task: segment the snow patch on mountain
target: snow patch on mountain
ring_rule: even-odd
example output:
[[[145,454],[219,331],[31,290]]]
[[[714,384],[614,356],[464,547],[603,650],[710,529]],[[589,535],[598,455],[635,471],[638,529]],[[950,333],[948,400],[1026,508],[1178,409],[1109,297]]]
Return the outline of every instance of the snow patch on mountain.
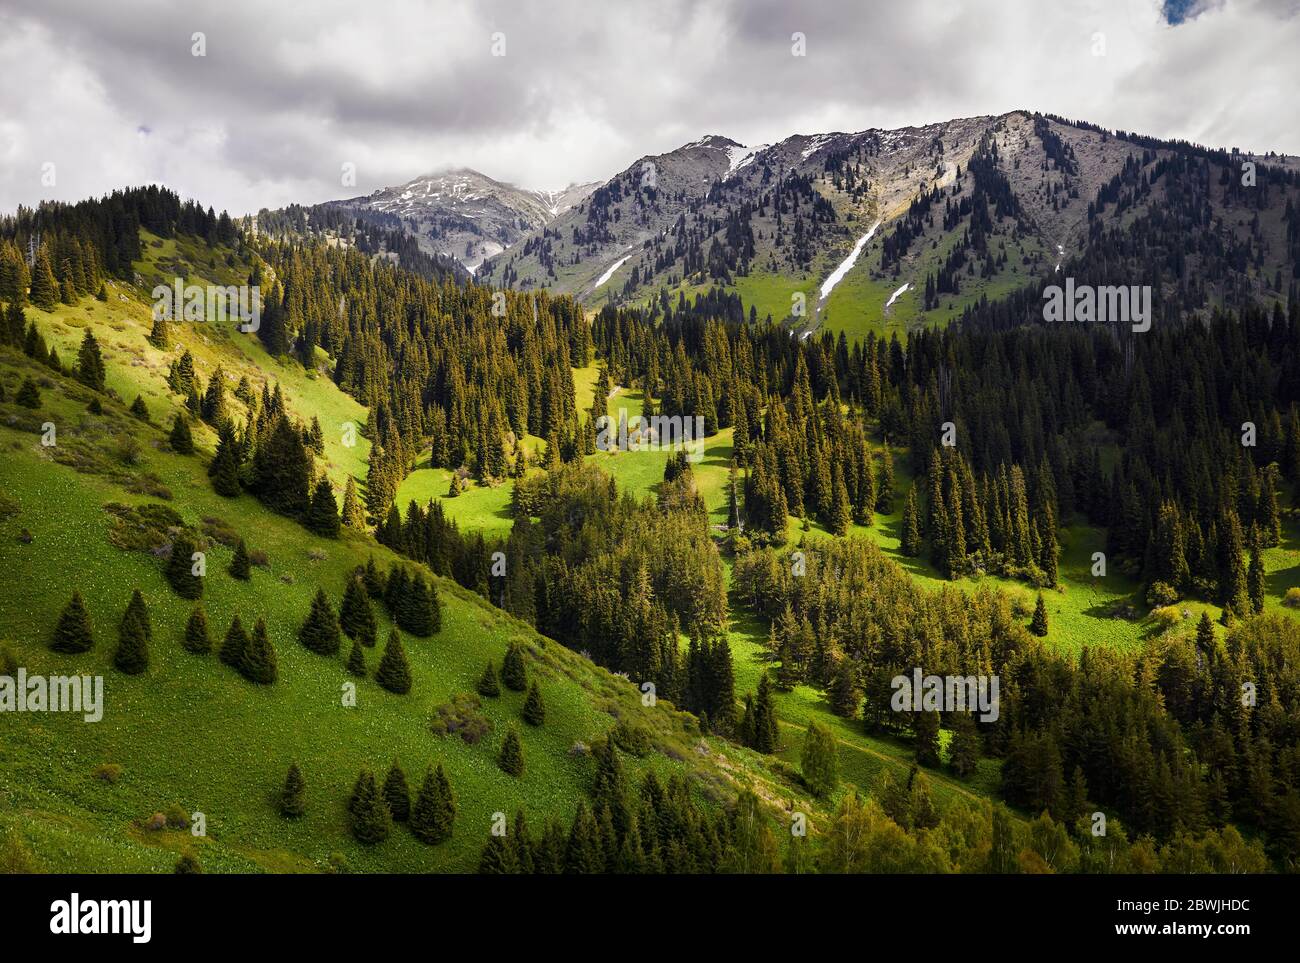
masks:
[[[820,290],[820,300],[824,301],[835,287],[847,274],[852,269],[866,244],[871,240],[882,222],[878,219],[865,234],[858,239],[850,253],[826,279],[822,284]]]
[[[595,283],[593,290],[598,289],[610,279],[613,275],[632,255],[629,254],[624,256],[617,261],[606,270]]]

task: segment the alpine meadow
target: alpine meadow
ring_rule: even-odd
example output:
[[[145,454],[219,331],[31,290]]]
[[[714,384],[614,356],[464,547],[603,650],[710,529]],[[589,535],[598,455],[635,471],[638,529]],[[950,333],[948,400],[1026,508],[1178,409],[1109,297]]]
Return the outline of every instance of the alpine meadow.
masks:
[[[965,874],[984,884],[952,895],[992,914],[1005,899],[1044,912],[1065,890],[1011,888],[1010,876],[1279,875],[1300,871],[1300,159],[1291,103],[1300,12],[1265,1],[795,4],[694,0],[628,5],[439,2],[266,11],[254,4],[21,3],[0,11],[0,54],[41,89],[0,93],[0,800],[0,873],[44,874],[65,901],[83,874],[610,874]],[[1141,884],[1184,928],[1230,920],[1165,897],[1239,896],[1244,890]],[[1122,904],[1139,890],[1112,886],[1088,896],[1108,934],[1150,919]],[[285,880],[255,899],[321,899]],[[35,928],[76,933],[76,907]]]

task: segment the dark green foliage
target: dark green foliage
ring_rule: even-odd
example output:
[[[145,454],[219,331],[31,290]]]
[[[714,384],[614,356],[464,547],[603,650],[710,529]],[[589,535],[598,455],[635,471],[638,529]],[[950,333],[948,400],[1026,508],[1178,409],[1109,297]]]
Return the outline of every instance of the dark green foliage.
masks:
[[[382,790],[384,799],[394,821],[399,822],[406,822],[411,816],[411,798],[406,776],[395,758],[386,775]]]
[[[412,681],[409,665],[405,654],[400,635],[394,628],[389,634],[376,674],[375,679],[381,687],[396,694],[407,694],[410,690]]]
[[[322,476],[313,493],[310,505],[304,523],[309,530],[324,537],[337,538],[340,526],[338,507],[329,481]]]
[[[481,854],[478,870],[478,874],[512,874],[519,871],[511,848],[504,837],[495,835],[490,835]]]
[[[184,853],[178,860],[172,873],[177,875],[202,874],[203,871],[199,862],[196,857],[188,853]]]
[[[196,605],[187,622],[184,638],[183,645],[186,650],[195,654],[206,654],[211,651],[211,644],[206,613],[202,605]]]
[[[175,415],[169,438],[171,448],[178,454],[187,455],[193,454],[195,449],[187,415],[182,412]]]
[[[523,647],[519,643],[511,642],[503,659],[500,676],[501,680],[505,687],[517,692],[524,692],[527,688],[527,673]]]
[[[130,407],[130,411],[133,416],[147,423],[150,419],[147,407],[141,395],[137,395],[135,400]]]
[[[920,529],[919,512],[916,494],[916,488],[914,484],[909,490],[905,505],[901,523],[900,550],[903,555],[910,557],[916,557],[921,554],[922,542]]]
[[[522,776],[524,771],[524,764],[523,746],[517,731],[512,727],[508,730],[498,757],[498,766],[509,775],[516,777]]]
[[[364,650],[359,642],[354,640],[350,650],[346,665],[347,671],[351,674],[357,677],[362,678],[366,677],[367,673]]]
[[[456,813],[456,807],[449,782],[440,762],[437,768],[428,770],[412,809],[409,824],[413,835],[420,841],[430,845],[436,845],[451,837]]]
[[[53,651],[72,654],[89,651],[94,643],[90,621],[80,592],[74,591],[70,601],[61,614],[53,634],[50,647]]]
[[[311,456],[305,447],[301,432],[281,413],[268,434],[258,445],[253,455],[251,489],[261,501],[274,511],[291,517],[300,518],[306,514],[311,503],[309,488],[311,473]]]
[[[522,709],[521,716],[526,723],[534,727],[541,726],[545,720],[545,710],[540,691],[535,681],[530,686]]]
[[[105,384],[105,370],[99,346],[91,330],[87,328],[84,332],[78,355],[78,360],[74,373],[77,380],[93,390],[103,392]]]
[[[421,576],[417,574],[414,578],[405,580],[405,591],[400,593],[400,599],[395,615],[398,625],[405,631],[418,637],[429,637],[441,629],[441,606],[435,588]]]
[[[340,626],[348,636],[366,646],[375,645],[377,630],[373,608],[362,577],[353,575],[347,582],[339,615]]]
[[[298,636],[301,643],[309,650],[322,655],[334,655],[338,653],[341,641],[339,625],[329,601],[323,589],[319,589],[313,599],[308,616],[300,628]]]
[[[219,658],[222,663],[238,670],[245,662],[250,645],[250,639],[238,615],[234,615],[219,652]]]
[[[914,749],[916,761],[921,765],[929,767],[938,767],[940,760],[940,718],[938,712],[930,710],[917,713],[915,720],[915,734]]]
[[[251,639],[239,668],[240,672],[250,681],[259,684],[270,684],[276,681],[278,671],[275,651],[269,639],[264,619],[258,618]]]
[[[977,724],[970,712],[954,712],[951,725],[953,732],[949,747],[950,763],[954,772],[961,778],[966,778],[975,771],[980,755],[980,741]]]
[[[839,779],[837,747],[835,738],[830,729],[815,721],[808,724],[801,756],[801,769],[805,782],[814,794],[820,797],[826,797],[835,789]]]
[[[241,492],[242,488],[239,475],[240,463],[239,445],[235,437],[233,429],[228,422],[221,426],[220,436],[214,458],[208,469],[214,491],[225,497],[237,497]]]
[[[1045,637],[1048,633],[1048,620],[1044,597],[1040,592],[1037,596],[1035,607],[1030,626],[1030,632],[1039,637]]]
[[[192,536],[186,530],[182,530],[174,537],[164,575],[178,596],[190,600],[196,600],[202,596],[203,588],[202,577],[194,573],[195,561],[193,557],[197,552],[197,546]]]
[[[15,396],[15,402],[19,405],[33,410],[41,407],[41,397],[39,389],[34,381],[29,376],[24,378]]]
[[[287,772],[285,782],[280,794],[279,805],[279,812],[284,818],[297,819],[304,815],[306,807],[305,796],[305,781],[297,763],[292,761]]]
[[[126,609],[119,627],[119,642],[114,659],[114,664],[117,669],[128,675],[137,675],[146,671],[149,663],[148,643],[151,637],[151,628],[148,610],[141,593],[136,588]]]
[[[388,838],[391,831],[392,819],[391,814],[379,791],[373,773],[364,769],[358,776],[348,807],[350,831],[357,841],[366,845],[374,845]]]
[[[480,696],[487,698],[494,698],[499,696],[501,691],[493,661],[489,660],[483,674],[477,683],[476,690]]]
[[[241,537],[237,543],[229,569],[229,574],[236,579],[248,582],[251,578],[251,562],[244,539]]]
[[[753,739],[752,748],[761,753],[770,754],[776,751],[779,745],[779,731],[770,681],[765,671],[760,679],[755,702]]]

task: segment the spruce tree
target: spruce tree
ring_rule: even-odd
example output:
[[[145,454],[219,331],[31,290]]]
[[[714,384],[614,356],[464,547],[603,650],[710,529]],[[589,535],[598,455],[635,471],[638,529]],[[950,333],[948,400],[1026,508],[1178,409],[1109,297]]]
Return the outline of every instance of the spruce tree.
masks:
[[[147,670],[149,660],[148,645],[151,635],[151,629],[147,607],[140,592],[136,588],[126,609],[119,627],[119,642],[114,659],[114,665],[120,671],[129,675],[140,675]]]
[[[222,645],[219,651],[219,658],[222,663],[238,670],[244,664],[250,644],[250,639],[238,615],[235,615],[224,638]]]
[[[477,873],[486,875],[499,874],[512,874],[518,871],[512,852],[504,837],[490,834],[481,854]]]
[[[456,808],[451,788],[440,762],[435,770],[429,769],[412,808],[409,825],[413,835],[420,841],[430,845],[437,845],[449,838],[452,834]]]
[[[1037,596],[1035,607],[1030,626],[1029,631],[1033,634],[1040,637],[1045,637],[1048,633],[1048,617],[1043,594],[1040,592]]]
[[[175,416],[169,438],[170,446],[177,454],[190,455],[194,453],[194,444],[187,416],[183,413],[178,412]]]
[[[98,342],[88,327],[84,332],[78,355],[78,361],[74,373],[78,381],[95,391],[103,392],[105,385],[105,370]]]
[[[384,800],[395,822],[406,822],[411,816],[411,803],[410,792],[404,772],[395,758],[386,776],[382,789]]]
[[[755,704],[754,719],[753,748],[759,752],[769,754],[775,752],[779,744],[779,729],[773,700],[772,687],[766,670],[760,678]]]
[[[154,315],[148,340],[151,345],[160,350],[166,350],[170,344],[170,334],[168,321],[160,311]]]
[[[270,684],[276,681],[278,674],[277,660],[275,651],[270,641],[264,619],[259,617],[255,625],[251,640],[245,651],[245,656],[240,667],[241,672],[248,680],[258,684]]]
[[[428,637],[439,631],[441,627],[441,607],[434,587],[424,579],[422,575],[417,574],[406,583],[406,590],[403,594],[396,615],[396,620],[399,626],[411,634],[421,638]]]
[[[929,767],[938,767],[940,760],[940,718],[938,712],[933,710],[926,710],[916,715],[914,722],[915,731],[914,750],[916,761],[921,765]]]
[[[15,396],[15,403],[23,407],[35,410],[41,408],[41,397],[39,388],[29,376],[24,378]]]
[[[308,616],[300,628],[298,637],[304,647],[320,655],[334,655],[338,653],[341,642],[339,625],[329,601],[323,589],[319,588],[313,599]]]
[[[535,681],[530,686],[521,713],[523,720],[528,724],[535,727],[543,725],[545,718],[545,710],[540,691]]]
[[[815,721],[811,721],[807,729],[801,756],[801,768],[804,780],[814,795],[824,798],[832,792],[838,783],[839,778],[836,740],[830,729]]]
[[[375,645],[377,629],[373,609],[363,579],[354,575],[348,579],[339,615],[340,626],[349,637],[368,647]]]
[[[317,482],[304,523],[309,530],[322,537],[337,538],[340,526],[338,511],[332,488],[327,478],[323,477]]]
[[[901,539],[900,550],[902,554],[908,557],[918,557],[921,552],[921,538],[919,514],[915,484],[909,488],[901,523]]]
[[[877,513],[889,515],[893,513],[894,487],[894,467],[892,453],[887,443],[882,449],[881,455],[882,459],[881,471],[877,477],[878,482],[876,503],[875,508]]]
[[[191,613],[186,626],[183,645],[186,650],[194,654],[205,654],[211,651],[211,644],[206,613],[201,604],[195,606]]]
[[[493,663],[490,659],[477,684],[476,690],[480,696],[491,698],[498,697],[501,692],[496,671]]]
[[[345,489],[341,519],[342,526],[358,531],[364,531],[366,526],[365,519],[364,507],[358,495],[354,477],[349,473]]]
[[[522,776],[524,771],[524,759],[522,743],[517,732],[513,726],[508,730],[498,758],[498,766],[509,775],[516,777]]]
[[[226,498],[237,497],[242,489],[239,473],[240,460],[237,441],[230,423],[226,422],[221,427],[219,439],[214,458],[208,469],[214,491]]]
[[[1247,575],[1247,588],[1251,609],[1256,615],[1264,610],[1266,595],[1266,588],[1265,571],[1262,559],[1262,554],[1257,546],[1253,546],[1250,553],[1250,560]]]
[[[129,410],[132,415],[142,421],[149,423],[150,419],[146,403],[141,395],[137,395]]]
[[[181,530],[174,538],[164,575],[178,596],[191,601],[199,599],[202,595],[203,587],[202,577],[194,573],[195,562],[193,557],[197,552],[197,547],[193,538],[187,531]]]
[[[505,686],[513,691],[522,692],[527,689],[527,675],[525,661],[522,647],[519,643],[510,642],[501,666],[501,681]]]
[[[91,625],[83,600],[79,592],[74,591],[70,601],[61,614],[53,634],[50,647],[53,651],[71,654],[83,653],[90,650],[94,643]]]
[[[354,640],[349,655],[346,666],[349,673],[357,677],[362,678],[366,677],[367,673],[365,661],[364,651],[359,642]]]
[[[357,841],[366,845],[374,845],[388,838],[392,822],[391,814],[380,793],[373,774],[368,770],[362,770],[357,779],[348,807],[351,832]]]
[[[409,692],[412,684],[411,674],[400,636],[396,629],[391,629],[375,676],[377,684],[394,694],[405,694]]]
[[[965,778],[975,771],[980,755],[980,740],[977,726],[971,712],[960,712],[953,713],[952,726],[953,732],[949,747],[950,765],[959,778]]]
[[[305,814],[305,781],[297,762],[292,762],[289,767],[279,801],[279,810],[281,815],[286,818],[295,819],[299,818]]]
[[[251,580],[251,562],[244,539],[241,537],[238,542],[229,568],[229,574],[238,580],[247,581]]]

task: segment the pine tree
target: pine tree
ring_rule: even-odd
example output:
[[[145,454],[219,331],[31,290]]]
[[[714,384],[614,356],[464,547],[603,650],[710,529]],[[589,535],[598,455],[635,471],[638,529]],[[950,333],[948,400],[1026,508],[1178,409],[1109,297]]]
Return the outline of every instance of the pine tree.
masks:
[[[1249,566],[1247,576],[1247,589],[1252,611],[1257,614],[1264,610],[1266,591],[1265,571],[1262,559],[1262,554],[1257,546],[1251,548]]]
[[[187,622],[183,644],[185,649],[194,654],[205,654],[211,651],[211,644],[206,613],[202,605],[196,605]]]
[[[524,759],[522,743],[517,731],[512,726],[508,731],[498,758],[498,766],[509,775],[516,777],[522,776],[524,771]]]
[[[861,703],[855,666],[850,658],[843,658],[838,661],[832,683],[830,698],[832,709],[839,716],[850,719],[856,718]]]
[[[522,711],[522,717],[525,722],[535,727],[543,725],[545,718],[545,710],[540,691],[535,681],[530,686]]]
[[[348,672],[357,677],[362,678],[366,677],[367,673],[364,652],[359,642],[354,640],[349,655],[346,665]]]
[[[229,574],[238,580],[247,581],[251,580],[251,560],[247,550],[245,540],[241,537],[238,542],[229,568]]]
[[[406,588],[397,607],[396,620],[399,626],[411,634],[424,639],[441,630],[441,606],[435,587],[418,574],[406,582]]]
[[[105,384],[105,370],[99,345],[91,330],[86,328],[79,350],[77,365],[74,372],[77,380],[93,390],[103,392]]]
[[[807,729],[801,756],[801,768],[804,780],[814,795],[824,798],[832,792],[838,783],[839,778],[836,740],[830,729],[815,721],[811,721]]]
[[[114,659],[114,664],[117,669],[128,675],[137,675],[147,671],[149,660],[148,645],[151,635],[151,628],[147,606],[140,591],[136,588],[126,609],[119,627],[119,642]]]
[[[313,599],[308,616],[300,628],[298,636],[300,641],[305,648],[320,655],[334,655],[338,653],[341,641],[339,625],[329,601],[323,589],[319,588]]]
[[[348,580],[339,614],[339,619],[342,630],[351,638],[368,647],[375,645],[377,629],[373,608],[362,577],[354,575]]]
[[[174,537],[164,575],[178,596],[191,601],[199,599],[202,595],[203,587],[202,577],[194,573],[195,560],[194,555],[198,554],[196,545],[191,535],[183,529]]]
[[[937,711],[928,710],[915,715],[915,733],[914,750],[916,761],[921,765],[929,767],[938,767],[940,760],[940,718]]]
[[[957,712],[953,714],[952,725],[953,732],[949,747],[950,764],[958,777],[965,778],[975,771],[980,755],[980,740],[977,726],[970,712]]]
[[[187,417],[184,413],[176,413],[169,438],[170,446],[177,454],[190,455],[194,453],[194,447],[193,440]]]
[[[437,845],[451,837],[456,813],[456,808],[450,785],[440,762],[437,768],[428,770],[411,812],[409,825],[413,835],[420,841],[430,845]]]
[[[356,531],[364,531],[366,526],[364,507],[357,493],[355,478],[349,473],[345,489],[341,521],[343,526]]]
[[[50,647],[53,651],[70,654],[82,653],[90,650],[94,644],[93,634],[87,611],[80,593],[74,590],[70,601],[61,614],[53,634]]]
[[[882,450],[882,464],[878,479],[877,499],[875,508],[877,513],[889,515],[893,513],[894,487],[894,469],[892,453],[887,443]]]
[[[412,681],[409,667],[399,633],[396,629],[391,629],[375,677],[377,683],[386,690],[396,694],[407,694],[410,690]]]
[[[235,615],[225,636],[219,652],[219,658],[222,663],[238,670],[244,664],[250,644],[250,639],[239,618]]]
[[[503,836],[490,835],[481,854],[478,869],[478,873],[483,875],[512,874],[518,871],[512,852]]]
[[[901,523],[901,540],[900,549],[902,554],[908,557],[918,557],[921,552],[921,538],[919,514],[915,484],[909,488]]]
[[[37,252],[31,273],[31,286],[29,294],[30,303],[44,311],[52,311],[59,301],[59,290],[44,247]]]
[[[289,767],[279,801],[279,811],[282,817],[296,820],[305,814],[305,781],[297,762],[292,762]]]
[[[239,472],[240,460],[237,443],[232,425],[228,421],[221,426],[217,448],[212,462],[209,467],[209,474],[214,489],[219,495],[230,498],[237,497],[242,489]]]
[[[150,418],[146,404],[141,395],[137,395],[129,410],[132,415],[142,421],[149,422]]]
[[[410,792],[405,774],[395,758],[386,776],[383,786],[383,796],[394,821],[399,822],[406,822],[411,816],[411,803]]]
[[[772,689],[767,673],[765,671],[760,678],[755,704],[754,719],[753,748],[761,753],[770,754],[776,751],[779,745],[779,732],[777,719],[773,702]]]
[[[169,325],[162,312],[156,312],[153,318],[151,331],[147,339],[152,346],[160,350],[166,350],[170,344],[170,336]]]
[[[475,689],[479,695],[488,698],[494,698],[499,696],[501,691],[493,662],[490,659]]]
[[[1048,617],[1043,594],[1039,592],[1037,596],[1035,607],[1029,630],[1033,634],[1040,637],[1045,637],[1048,633]]]
[[[41,408],[41,397],[39,389],[35,382],[29,377],[24,378],[15,396],[15,404],[34,410]]]
[[[507,688],[517,692],[524,692],[527,688],[527,675],[522,646],[515,642],[511,642],[508,646],[501,668],[501,681]]]
[[[255,625],[251,640],[245,651],[245,656],[240,668],[241,673],[248,679],[257,684],[270,684],[275,682],[278,674],[276,653],[269,639],[264,619],[259,617]]]
[[[337,538],[340,526],[338,511],[332,488],[327,478],[322,476],[314,491],[304,523],[309,530],[324,537]]]
[[[366,845],[374,845],[388,838],[392,822],[391,815],[378,790],[374,776],[369,770],[361,770],[348,805],[351,833],[357,841]]]

